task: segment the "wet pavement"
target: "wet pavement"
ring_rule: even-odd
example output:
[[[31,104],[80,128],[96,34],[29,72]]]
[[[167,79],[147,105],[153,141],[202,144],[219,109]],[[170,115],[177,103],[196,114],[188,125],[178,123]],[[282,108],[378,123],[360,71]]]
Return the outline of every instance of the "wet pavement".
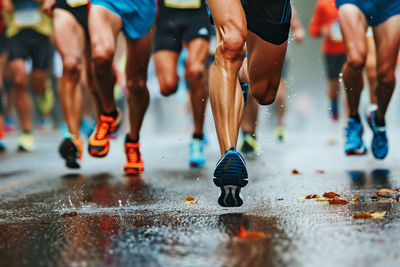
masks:
[[[287,137],[284,143],[276,143],[273,128],[267,126],[274,122],[268,109],[262,109],[258,136],[262,150],[258,158],[248,161],[250,183],[243,191],[244,206],[237,208],[222,208],[217,205],[218,190],[213,183],[211,177],[215,163],[218,159],[217,147],[211,120],[207,120],[209,145],[206,149],[208,161],[204,169],[190,170],[187,164],[190,120],[180,112],[182,119],[175,122],[149,119],[145,124],[142,139],[142,147],[146,172],[140,177],[125,177],[121,171],[124,161],[122,150],[122,135],[111,144],[110,155],[103,159],[94,159],[85,154],[81,170],[73,171],[66,169],[57,154],[57,146],[60,139],[57,132],[44,135],[37,134],[35,153],[19,154],[13,150],[18,137],[12,135],[7,138],[8,152],[0,157],[0,266],[7,266],[217,266],[400,266],[400,202],[372,198],[380,188],[395,189],[400,188],[400,130],[395,107],[391,112],[389,132],[391,154],[383,161],[374,160],[371,154],[361,157],[345,157],[342,151],[343,122],[336,124],[330,122],[325,113],[298,110],[294,101],[288,119]],[[358,192],[360,198],[345,205],[333,205],[313,199],[299,199],[310,194],[323,194],[331,191],[342,194],[341,198],[350,199]],[[353,219],[353,214],[370,211],[387,212],[383,219]],[[170,131],[160,132],[156,130],[161,123],[170,124]],[[247,237],[239,235],[241,225],[254,234]],[[185,204],[184,200],[189,195],[199,201],[195,204]],[[308,101],[307,96],[297,95],[296,101]],[[366,128],[365,140],[369,144],[371,136]],[[149,114],[157,113],[153,106]],[[294,168],[301,174],[292,174]]]

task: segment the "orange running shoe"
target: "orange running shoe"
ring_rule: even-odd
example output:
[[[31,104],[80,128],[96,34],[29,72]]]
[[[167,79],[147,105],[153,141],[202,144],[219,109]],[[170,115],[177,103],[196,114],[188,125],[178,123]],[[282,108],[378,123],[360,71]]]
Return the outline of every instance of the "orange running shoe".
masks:
[[[100,117],[97,121],[95,130],[89,140],[89,144],[88,149],[89,154],[94,157],[103,157],[107,155],[109,150],[109,144],[110,136],[113,132],[117,131],[121,124],[122,119],[122,115],[119,109],[116,109],[118,113],[115,119],[113,116],[102,114],[101,113]]]
[[[139,146],[140,148],[140,143],[138,142],[130,142],[126,140],[125,141],[125,142],[126,163],[123,170],[127,175],[138,175],[142,173],[143,173],[143,162],[141,156]]]
[[[77,161],[82,159],[82,143],[81,139],[77,136],[71,135],[70,137],[64,138],[62,142],[59,147],[59,153],[62,158],[65,159],[66,163],[66,167],[71,168],[80,168],[79,162]]]

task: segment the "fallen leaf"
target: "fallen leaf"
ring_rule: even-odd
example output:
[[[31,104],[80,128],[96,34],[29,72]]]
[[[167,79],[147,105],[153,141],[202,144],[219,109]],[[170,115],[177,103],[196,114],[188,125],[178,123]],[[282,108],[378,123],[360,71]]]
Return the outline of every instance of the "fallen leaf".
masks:
[[[328,198],[335,198],[340,197],[340,194],[338,194],[334,192],[327,192],[323,194],[323,197]]]
[[[327,202],[330,200],[326,199],[319,198],[315,200],[318,202]]]
[[[77,215],[77,212],[73,211],[75,212],[65,213],[61,216],[66,217],[72,217]]]
[[[50,224],[50,222],[46,221],[41,221],[40,224]]]
[[[391,198],[391,196],[387,195],[375,194],[377,195],[375,195],[371,197],[372,199],[385,198]]]
[[[384,199],[381,199],[377,202],[382,203],[391,203],[396,202],[396,200],[392,198],[388,198]]]
[[[333,199],[329,199],[329,204],[337,204],[341,205],[348,204],[349,202],[348,200],[337,198],[331,198]]]
[[[315,173],[319,174],[323,174],[326,172],[323,170],[316,170]]]
[[[379,189],[377,192],[377,194],[390,194],[397,193],[397,191],[389,189]]]
[[[357,193],[352,197],[354,198],[350,201],[355,201],[359,198],[359,194]]]
[[[353,217],[355,219],[369,219],[373,218],[380,219],[384,217],[386,213],[386,211],[379,213],[375,211],[369,213],[363,212],[354,214]]]
[[[184,201],[184,204],[196,204],[200,201],[199,200],[195,200],[193,196],[187,196]]]
[[[319,198],[320,196],[316,194],[312,194],[314,195],[308,195],[304,198],[306,199],[310,199]]]
[[[266,238],[267,236],[264,232],[250,231],[248,231],[242,224],[240,227],[240,231],[236,238],[240,240],[251,240],[255,239]]]
[[[277,199],[278,201],[285,200],[283,198],[279,198]]]
[[[298,197],[295,199],[300,200],[304,200],[306,198],[304,197]]]
[[[296,169],[293,169],[292,172],[293,176],[294,175],[302,174]]]

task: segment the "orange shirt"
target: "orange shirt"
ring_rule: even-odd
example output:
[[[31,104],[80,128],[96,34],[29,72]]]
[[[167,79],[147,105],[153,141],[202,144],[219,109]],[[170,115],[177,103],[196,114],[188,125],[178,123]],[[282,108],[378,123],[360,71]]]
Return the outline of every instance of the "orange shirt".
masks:
[[[324,38],[323,42],[322,49],[323,54],[334,55],[343,54],[346,52],[344,43],[343,43],[338,20],[338,10],[336,5],[335,0],[318,0],[315,7],[314,13],[309,25],[309,32],[311,36],[316,37],[321,34],[321,29],[325,28],[329,29],[330,34]]]

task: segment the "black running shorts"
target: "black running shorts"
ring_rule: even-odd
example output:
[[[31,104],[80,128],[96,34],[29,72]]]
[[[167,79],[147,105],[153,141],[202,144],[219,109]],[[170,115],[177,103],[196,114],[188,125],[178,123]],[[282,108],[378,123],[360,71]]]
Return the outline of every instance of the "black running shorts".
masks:
[[[183,43],[188,43],[197,38],[202,38],[209,41],[210,37],[210,23],[208,17],[207,10],[203,1],[201,1],[201,6],[198,8],[187,8],[183,9],[179,8],[172,8],[165,6],[164,1],[166,0],[159,0],[159,17],[157,20],[157,27],[155,37],[155,44],[154,51],[163,50],[170,50],[180,52]]]
[[[49,37],[42,34],[32,29],[22,29],[19,33],[9,39],[9,60],[18,59],[23,59],[32,58],[32,69],[48,69],[50,65],[53,55],[54,51],[50,41]]]
[[[247,24],[247,28],[265,41],[278,45],[284,43],[288,38],[290,28],[291,10],[290,0],[242,0],[242,4],[246,15]]]
[[[70,6],[72,5],[68,4],[66,0],[56,0],[56,2],[52,9],[54,9],[58,8],[63,9],[69,12],[75,17],[78,22],[83,28],[85,32],[87,37],[89,37],[88,24],[88,6],[87,4],[75,6]],[[78,1],[73,1],[76,2]]]
[[[343,66],[346,61],[346,54],[340,54],[338,55],[325,55],[324,54],[326,75],[328,79],[338,79],[341,72]]]

